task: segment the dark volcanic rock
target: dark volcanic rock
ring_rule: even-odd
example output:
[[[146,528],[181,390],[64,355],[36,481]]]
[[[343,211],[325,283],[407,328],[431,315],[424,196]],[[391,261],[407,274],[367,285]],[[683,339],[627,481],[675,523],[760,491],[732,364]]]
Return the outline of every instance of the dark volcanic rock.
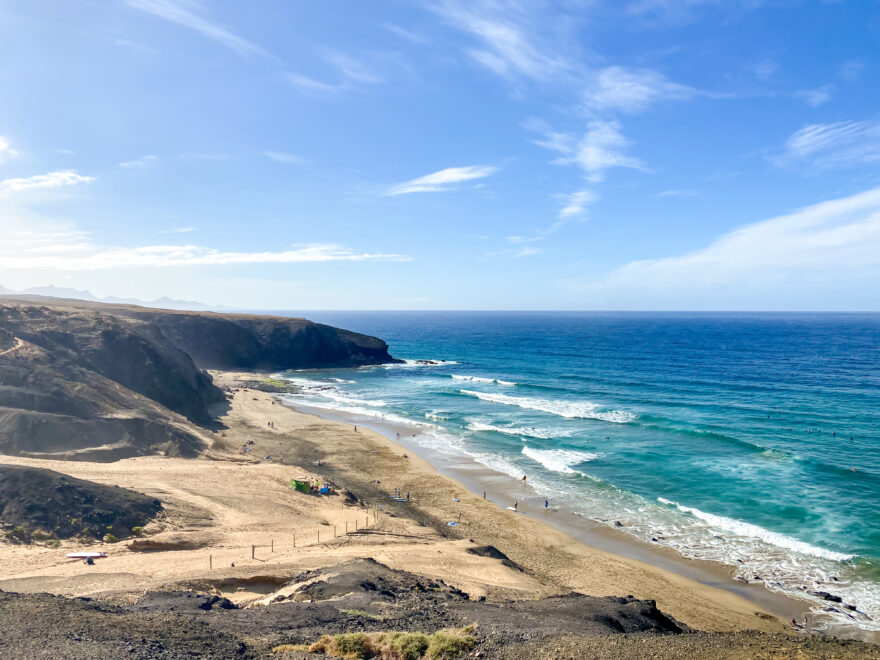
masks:
[[[0,453],[67,460],[110,461],[133,456],[160,453],[191,458],[203,449],[196,429],[186,430],[187,421],[211,427],[218,405],[226,400],[203,368],[271,369],[365,365],[392,361],[382,340],[298,319],[174,311],[44,298],[0,298]]]
[[[226,598],[214,595],[180,591],[159,591],[155,592],[149,592],[139,599],[131,609],[173,611],[181,612],[186,611],[194,612],[201,611],[209,611],[215,609],[236,609],[236,605]]]
[[[0,522],[10,530],[20,526],[24,529],[23,540],[27,540],[34,531],[40,530],[61,539],[84,534],[100,539],[110,531],[119,538],[130,535],[132,527],[146,525],[162,508],[158,500],[127,489],[94,483],[43,469],[0,464]]]
[[[231,314],[175,312],[128,308],[123,314],[147,321],[159,328],[172,342],[190,355],[200,367],[215,369],[274,370],[285,369],[344,367],[387,363],[396,361],[389,355],[387,344],[381,339],[297,318]]]

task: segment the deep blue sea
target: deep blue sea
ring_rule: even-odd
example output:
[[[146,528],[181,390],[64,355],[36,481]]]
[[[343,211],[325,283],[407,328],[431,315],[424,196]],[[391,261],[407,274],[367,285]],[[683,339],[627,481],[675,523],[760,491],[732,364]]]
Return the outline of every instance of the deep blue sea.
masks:
[[[827,590],[858,609],[829,614],[864,628],[880,631],[880,314],[384,312],[311,312],[298,315],[386,339],[394,356],[408,360],[405,365],[286,374],[305,388],[294,400],[348,413],[422,425],[419,441],[436,450],[462,454],[516,479],[526,473],[536,493],[571,511],[608,524],[621,521],[623,531],[676,549],[686,557],[716,560],[736,567],[739,576],[752,581],[757,574],[769,588],[810,599],[821,609],[830,604],[807,592]],[[416,364],[419,359],[445,362],[434,365]]]

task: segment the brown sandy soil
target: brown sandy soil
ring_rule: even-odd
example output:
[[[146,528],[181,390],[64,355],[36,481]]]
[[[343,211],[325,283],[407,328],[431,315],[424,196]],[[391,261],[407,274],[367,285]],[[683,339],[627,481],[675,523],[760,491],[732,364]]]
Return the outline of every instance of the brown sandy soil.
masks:
[[[110,555],[93,566],[65,559],[65,552],[99,548],[65,541],[60,549],[0,542],[0,590],[110,597],[131,602],[148,590],[182,584],[203,589],[213,588],[238,602],[264,598],[293,576],[305,570],[338,564],[354,557],[370,557],[393,568],[438,578],[477,597],[500,598],[535,598],[571,590],[599,596],[632,594],[638,598],[654,599],[662,611],[695,628],[708,631],[761,630],[778,633],[786,629],[782,622],[740,597],[648,565],[587,547],[544,523],[516,514],[474,495],[415,456],[376,433],[294,412],[263,392],[238,388],[231,395],[231,406],[221,420],[228,428],[213,436],[214,446],[200,459],[141,457],[101,464],[2,457],[1,462],[42,467],[100,483],[120,485],[161,499],[166,514],[146,528],[146,539],[182,549],[132,552],[128,541],[99,547]],[[315,476],[351,490],[362,500],[362,506],[346,506],[343,494],[321,497],[294,492],[287,486],[290,477]],[[466,550],[493,544],[524,570]],[[217,385],[234,387],[238,378],[254,379],[254,374],[213,373]],[[411,503],[395,503],[386,496],[393,487],[411,493]],[[448,529],[443,522],[457,519],[461,513],[461,527]],[[248,455],[238,453],[248,440],[254,442]],[[346,522],[350,532],[368,525],[368,531],[345,535]]]

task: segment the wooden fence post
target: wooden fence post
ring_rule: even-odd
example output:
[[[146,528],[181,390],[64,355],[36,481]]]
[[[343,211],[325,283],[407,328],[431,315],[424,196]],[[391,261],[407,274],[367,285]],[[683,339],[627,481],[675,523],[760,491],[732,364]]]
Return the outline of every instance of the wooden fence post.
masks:
[[[271,548],[271,552],[274,553],[274,539],[272,539],[270,540]]]
[[[293,536],[293,546],[295,549],[296,545],[296,535],[294,531]]]
[[[209,555],[209,569],[212,569],[212,555]]]
[[[256,558],[255,557],[255,545],[252,545],[252,559]]]

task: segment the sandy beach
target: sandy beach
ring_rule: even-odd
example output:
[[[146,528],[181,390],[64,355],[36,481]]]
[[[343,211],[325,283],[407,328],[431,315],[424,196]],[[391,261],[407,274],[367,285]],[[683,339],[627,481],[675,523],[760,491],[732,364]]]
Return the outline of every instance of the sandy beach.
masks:
[[[273,598],[280,584],[298,571],[334,565],[355,557],[370,557],[389,566],[444,580],[476,597],[536,598],[572,590],[592,595],[626,595],[655,600],[662,611],[695,628],[707,631],[761,630],[775,632],[790,629],[780,618],[746,598],[638,560],[591,547],[543,521],[507,509],[505,505],[470,492],[466,486],[439,472],[412,451],[369,429],[301,413],[279,403],[275,395],[238,386],[239,380],[252,380],[255,375],[214,372],[215,382],[230,389],[230,406],[220,420],[226,429],[205,436],[212,445],[200,459],[142,457],[101,464],[4,457],[5,463],[43,467],[97,482],[124,486],[161,499],[166,513],[144,531],[152,549],[136,551],[130,541],[99,545],[109,556],[93,567],[65,559],[64,553],[87,547],[68,540],[59,548],[0,544],[0,589],[132,600],[149,589],[183,586],[221,593],[240,603]],[[318,497],[293,491],[288,480],[301,477],[334,483],[336,495]],[[513,566],[466,552],[470,547],[494,545],[512,560]],[[388,496],[396,488],[410,501],[397,503]]]

